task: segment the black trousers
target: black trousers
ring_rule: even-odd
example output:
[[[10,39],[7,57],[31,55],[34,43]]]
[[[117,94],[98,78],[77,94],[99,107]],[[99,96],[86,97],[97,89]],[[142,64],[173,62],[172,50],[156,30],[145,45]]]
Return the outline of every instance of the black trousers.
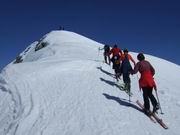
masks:
[[[123,82],[126,83],[131,83],[130,76],[130,74],[128,73],[122,73],[123,75]]]
[[[110,57],[108,53],[109,52],[104,52],[104,59],[106,64],[107,62],[110,66],[110,61],[111,63],[110,58]],[[107,60],[108,57],[108,62]]]
[[[149,110],[150,109],[150,105],[149,100],[149,98],[152,104],[154,108],[155,106],[156,108],[157,102],[157,101],[152,93],[153,88],[151,87],[143,87],[143,89],[142,87],[143,91],[144,105],[145,109]]]

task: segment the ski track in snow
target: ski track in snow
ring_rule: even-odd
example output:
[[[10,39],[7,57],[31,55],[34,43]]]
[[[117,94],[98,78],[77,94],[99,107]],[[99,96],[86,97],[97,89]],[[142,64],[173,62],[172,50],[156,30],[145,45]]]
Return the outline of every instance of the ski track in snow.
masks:
[[[25,62],[20,64],[10,65],[1,73],[0,80],[0,134],[3,135],[72,135],[115,135],[119,134],[126,135],[132,135],[136,134],[141,135],[178,135],[180,132],[179,126],[180,116],[179,118],[180,109],[179,90],[180,86],[177,82],[178,78],[177,76],[173,76],[168,72],[168,65],[170,64],[165,61],[161,61],[157,58],[147,55],[147,59],[152,63],[156,70],[155,79],[158,85],[158,91],[164,115],[159,114],[159,118],[160,116],[170,128],[168,130],[164,130],[160,125],[152,123],[148,117],[143,114],[135,102],[138,99],[142,101],[142,92],[139,92],[138,83],[139,75],[131,76],[133,97],[131,98],[131,102],[128,101],[129,97],[124,91],[119,90],[115,82],[112,68],[106,64],[102,63],[103,57],[103,53],[98,51],[99,44],[74,34],[72,33],[64,32],[61,36],[64,38],[59,39],[55,36],[59,32],[54,32],[42,39],[51,43],[51,46],[45,48],[33,54],[33,47],[35,47],[35,42],[26,50],[24,56]],[[180,75],[180,70],[173,63],[171,67],[175,70],[177,75]],[[73,38],[71,42],[69,41],[69,37]],[[134,58],[136,58],[136,54],[132,53]],[[84,49],[89,51],[85,53]],[[86,54],[86,56],[81,56],[82,54]],[[78,42],[72,41],[74,40],[78,40]],[[165,68],[162,71],[162,66]]]

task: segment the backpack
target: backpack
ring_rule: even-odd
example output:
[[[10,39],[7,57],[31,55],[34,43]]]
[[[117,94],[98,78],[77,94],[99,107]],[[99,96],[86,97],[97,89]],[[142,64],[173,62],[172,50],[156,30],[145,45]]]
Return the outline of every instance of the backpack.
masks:
[[[132,67],[128,58],[128,54],[126,57],[125,55],[125,58],[122,62],[121,70],[123,73],[127,73],[132,70]]]
[[[116,55],[115,57],[114,55],[114,64],[118,65],[119,63],[120,65],[120,56]]]
[[[110,51],[110,47],[107,45],[105,45],[104,48],[105,52],[109,52]]]

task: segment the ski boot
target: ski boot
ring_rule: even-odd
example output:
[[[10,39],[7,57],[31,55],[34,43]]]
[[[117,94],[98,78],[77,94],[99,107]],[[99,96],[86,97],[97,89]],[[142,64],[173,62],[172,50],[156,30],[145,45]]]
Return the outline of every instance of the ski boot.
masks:
[[[151,115],[151,111],[149,109],[145,109],[145,107],[143,110],[146,115],[149,116]]]
[[[153,108],[153,113],[157,113],[157,110],[159,110],[159,104],[158,104],[154,107]]]

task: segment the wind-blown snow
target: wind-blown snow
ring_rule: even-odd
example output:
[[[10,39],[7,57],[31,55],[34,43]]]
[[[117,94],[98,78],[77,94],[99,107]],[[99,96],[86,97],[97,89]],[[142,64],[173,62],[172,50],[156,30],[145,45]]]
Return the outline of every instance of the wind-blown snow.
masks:
[[[18,64],[11,63],[0,73],[0,135],[115,135],[119,134],[124,135],[174,135],[179,135],[180,131],[179,124],[180,126],[180,82],[180,67],[172,63],[159,58],[148,55],[146,57],[156,69],[155,79],[158,85],[158,92],[162,108],[164,115],[158,114],[170,128],[167,130],[163,129],[159,124],[155,124],[150,121],[148,117],[141,112],[135,102],[137,98],[142,101],[142,92],[139,91],[138,84],[138,75],[131,76],[132,82],[132,94],[133,92],[132,102],[129,103],[127,94],[117,88],[113,75],[113,71],[111,67],[103,63],[103,52],[98,52],[98,48],[104,45],[74,33],[65,31],[53,31],[45,36],[42,41],[49,42],[47,46],[35,52],[35,47],[38,42],[35,42],[28,47],[28,51],[22,52],[23,62]],[[131,53],[135,59],[137,53]]]

